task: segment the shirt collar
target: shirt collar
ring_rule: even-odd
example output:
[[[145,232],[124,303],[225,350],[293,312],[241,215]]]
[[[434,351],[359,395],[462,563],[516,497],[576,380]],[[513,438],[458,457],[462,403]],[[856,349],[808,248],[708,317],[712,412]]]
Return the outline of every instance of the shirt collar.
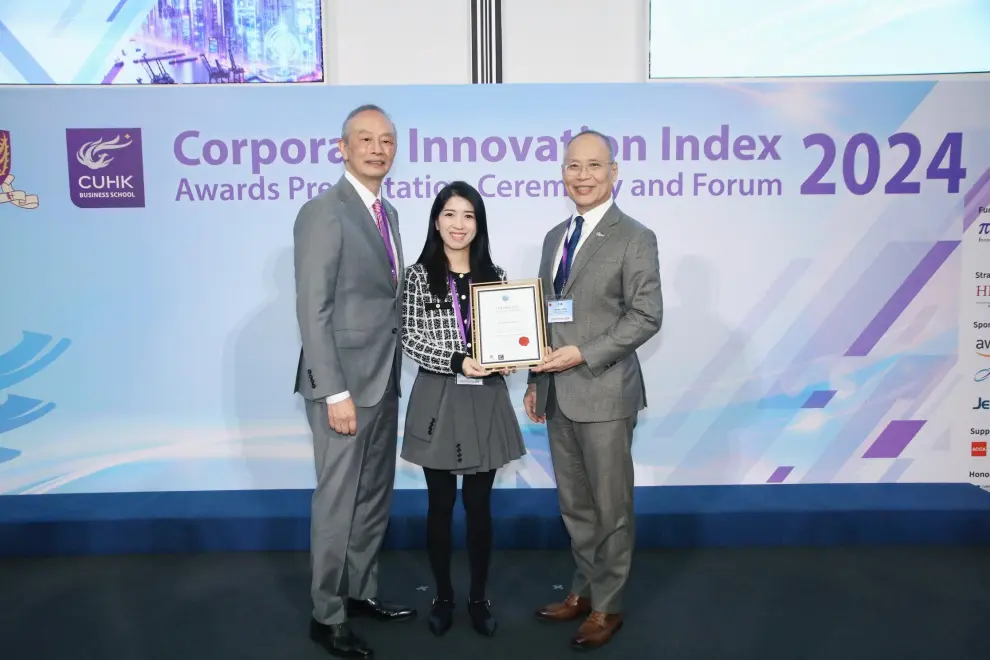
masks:
[[[344,175],[346,179],[350,182],[355,189],[367,209],[371,210],[375,201],[379,200],[381,198],[374,194],[355,177],[349,171],[345,170]]]
[[[610,195],[609,198],[604,202],[581,215],[584,219],[582,227],[582,233],[589,236],[592,229],[593,230],[613,204],[613,199]],[[569,226],[573,227],[573,222],[568,222]],[[575,213],[571,218],[577,217]]]

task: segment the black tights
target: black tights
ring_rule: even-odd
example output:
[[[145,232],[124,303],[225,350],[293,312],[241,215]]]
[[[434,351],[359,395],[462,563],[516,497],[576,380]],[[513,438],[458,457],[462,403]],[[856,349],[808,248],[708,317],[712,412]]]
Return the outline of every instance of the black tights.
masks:
[[[451,581],[452,520],[457,491],[457,476],[449,471],[424,468],[428,493],[427,536],[427,547],[431,566],[437,586],[437,596],[441,599],[454,599],[453,588]],[[471,577],[469,597],[472,602],[485,599],[486,584],[492,545],[492,523],[490,501],[496,470],[463,476],[462,500],[466,515],[467,546]]]

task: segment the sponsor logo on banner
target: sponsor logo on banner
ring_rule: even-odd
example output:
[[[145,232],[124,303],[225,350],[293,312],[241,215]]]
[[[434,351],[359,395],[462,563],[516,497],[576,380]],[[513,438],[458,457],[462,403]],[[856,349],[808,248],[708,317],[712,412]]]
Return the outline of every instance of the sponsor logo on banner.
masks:
[[[976,301],[977,305],[990,307],[990,283],[986,284],[976,284]],[[974,323],[974,326],[981,328],[985,328],[990,327],[990,323],[984,323]]]
[[[978,397],[978,400],[976,404],[972,409],[975,410],[990,410],[990,400],[982,398],[983,397]]]
[[[978,225],[977,234],[979,242],[990,242],[990,222],[980,222]],[[990,206],[979,206],[979,213],[984,216],[990,214]]]
[[[13,160],[12,155],[11,132],[0,129],[0,204],[10,203],[14,207],[26,209],[33,209],[39,207],[39,200],[37,195],[28,193],[22,190],[15,189],[14,184],[15,177],[12,173]]]
[[[973,441],[971,444],[971,457],[987,457],[987,441]]]
[[[141,128],[71,128],[66,130],[66,138],[69,174],[70,197],[74,205],[80,208],[143,208],[145,204],[145,193]]]
[[[976,341],[975,350],[976,354],[982,357],[986,357],[990,358],[990,340],[981,338],[978,338]]]
[[[974,374],[974,382],[983,382],[990,378],[990,368],[985,368],[978,371]]]

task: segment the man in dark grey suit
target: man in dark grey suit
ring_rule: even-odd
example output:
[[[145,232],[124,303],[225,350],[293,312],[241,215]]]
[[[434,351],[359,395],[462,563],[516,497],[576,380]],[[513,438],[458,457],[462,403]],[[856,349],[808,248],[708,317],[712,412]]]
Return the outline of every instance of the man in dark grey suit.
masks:
[[[636,350],[659,331],[662,319],[662,299],[656,233],[620,211],[611,197],[618,170],[609,140],[595,131],[586,131],[574,137],[567,147],[562,167],[564,183],[578,213],[549,231],[544,241],[540,275],[546,292],[553,291],[547,312],[548,341],[553,348],[545,363],[531,370],[524,406],[530,419],[547,425],[561,513],[570,536],[577,569],[568,598],[541,608],[536,615],[543,620],[568,621],[587,616],[571,641],[575,648],[594,648],[606,643],[622,625],[622,594],[629,575],[635,536],[633,501],[634,474],[630,448],[638,414],[646,405],[645,389]]]
[[[400,620],[414,617],[415,610],[377,600],[378,556],[389,517],[395,474],[401,346],[399,342],[403,264],[397,211],[379,195],[381,184],[391,167],[396,150],[396,132],[391,119],[377,106],[361,106],[347,115],[338,146],[345,163],[345,174],[333,187],[302,205],[294,226],[296,305],[302,343],[294,390],[303,396],[313,439],[317,483],[312,501],[311,548],[313,617],[309,635],[337,657],[370,658],[373,651],[348,627],[348,617],[367,616],[382,620]]]

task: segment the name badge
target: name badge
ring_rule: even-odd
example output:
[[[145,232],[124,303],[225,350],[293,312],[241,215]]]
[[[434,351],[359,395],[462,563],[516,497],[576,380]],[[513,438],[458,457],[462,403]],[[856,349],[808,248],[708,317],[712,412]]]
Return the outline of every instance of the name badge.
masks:
[[[573,300],[569,299],[553,299],[548,301],[548,323],[558,323],[573,322],[574,318],[573,313]]]
[[[468,377],[462,374],[456,374],[456,385],[482,385],[483,383],[482,379]]]

